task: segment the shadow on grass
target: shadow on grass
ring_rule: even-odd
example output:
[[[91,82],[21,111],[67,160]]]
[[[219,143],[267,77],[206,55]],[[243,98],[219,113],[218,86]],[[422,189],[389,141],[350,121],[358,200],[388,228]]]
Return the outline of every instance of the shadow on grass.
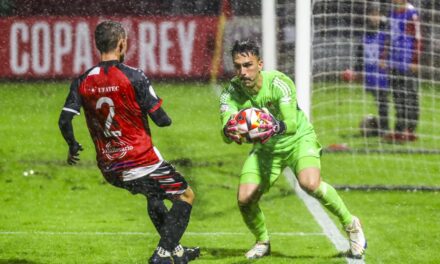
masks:
[[[201,258],[209,258],[211,257],[215,259],[222,259],[234,257],[242,257],[243,259],[232,263],[236,264],[240,264],[251,263],[257,260],[248,260],[244,259],[244,254],[248,250],[244,249],[218,248],[203,248]],[[286,255],[282,253],[276,251],[272,251],[270,256],[268,257],[274,261],[281,260],[301,260],[299,259],[306,260],[308,259],[313,260],[321,260],[321,261],[333,259],[337,259],[347,257],[340,253],[332,255],[325,256],[313,255]]]
[[[0,259],[0,264],[36,264],[39,262],[36,262],[24,259]]]

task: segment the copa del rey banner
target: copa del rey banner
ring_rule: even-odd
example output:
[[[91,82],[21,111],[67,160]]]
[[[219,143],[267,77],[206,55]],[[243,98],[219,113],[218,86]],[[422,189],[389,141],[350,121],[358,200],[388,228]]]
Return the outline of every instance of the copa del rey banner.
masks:
[[[94,65],[99,61],[99,55],[94,43],[94,31],[97,24],[102,21],[108,19],[119,21],[124,25],[128,32],[128,51],[125,61],[128,65],[142,69],[149,77],[170,78],[204,78],[209,77],[217,27],[217,17],[184,17],[132,17],[128,18],[76,17],[35,17],[29,18],[13,17],[0,19],[0,41],[2,48],[0,52],[0,78],[17,79],[58,78],[71,78],[77,76]]]

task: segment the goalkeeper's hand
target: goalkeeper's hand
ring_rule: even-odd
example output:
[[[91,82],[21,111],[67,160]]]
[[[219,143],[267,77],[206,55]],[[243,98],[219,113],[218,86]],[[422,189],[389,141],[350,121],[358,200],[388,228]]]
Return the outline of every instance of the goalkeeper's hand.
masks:
[[[231,140],[241,145],[242,144],[241,140],[241,136],[238,133],[237,122],[234,117],[236,116],[232,114],[230,118],[224,127],[223,130],[224,135]]]
[[[286,129],[286,126],[284,122],[280,120],[278,120],[271,114],[266,110],[265,113],[260,114],[260,118],[263,122],[261,123],[259,127],[263,130],[262,132],[258,133],[258,138],[259,137],[262,144],[265,144],[273,135],[278,134],[284,134]]]
[[[69,149],[68,153],[67,162],[69,165],[73,165],[77,163],[80,159],[79,158],[79,152],[82,151],[83,151],[83,149],[82,145],[75,141],[73,144],[69,145]]]

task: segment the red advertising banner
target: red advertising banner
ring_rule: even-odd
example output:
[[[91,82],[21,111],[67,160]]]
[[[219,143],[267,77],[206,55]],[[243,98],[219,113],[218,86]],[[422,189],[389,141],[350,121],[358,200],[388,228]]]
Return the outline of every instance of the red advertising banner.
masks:
[[[131,17],[127,18],[113,17],[108,18],[98,17],[9,17],[0,19],[0,43],[3,48],[0,51],[0,78],[15,79],[26,79],[69,78],[77,76],[94,65],[99,61],[99,54],[94,44],[94,31],[97,24],[106,19],[120,21],[128,31],[128,50],[125,60],[126,64],[144,70],[148,76],[162,78],[209,78],[217,27],[217,17],[184,17]]]

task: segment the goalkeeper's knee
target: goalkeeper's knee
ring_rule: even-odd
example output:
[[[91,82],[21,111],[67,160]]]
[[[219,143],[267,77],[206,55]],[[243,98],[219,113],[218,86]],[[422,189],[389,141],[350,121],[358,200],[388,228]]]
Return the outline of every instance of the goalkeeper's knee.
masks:
[[[321,181],[320,172],[318,168],[307,168],[303,170],[298,174],[298,182],[302,189],[308,193],[313,195],[319,188],[321,183]]]

